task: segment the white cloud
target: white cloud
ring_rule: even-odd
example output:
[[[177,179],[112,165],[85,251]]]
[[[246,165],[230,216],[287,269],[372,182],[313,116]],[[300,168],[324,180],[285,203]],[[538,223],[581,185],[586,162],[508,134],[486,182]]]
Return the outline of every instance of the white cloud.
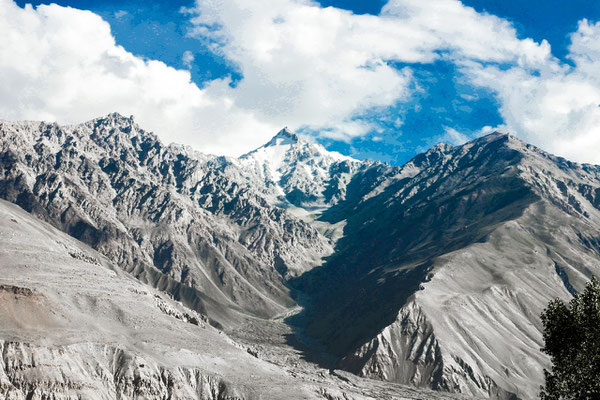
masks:
[[[187,50],[183,53],[182,57],[182,61],[185,67],[191,70],[192,64],[194,62],[195,58],[194,54],[191,51]]]
[[[445,132],[441,140],[442,142],[447,143],[453,145],[461,145],[465,143],[471,139],[468,136],[454,129],[455,128],[445,127]]]
[[[142,126],[157,132],[163,140],[187,143],[203,151],[236,155],[260,145],[282,126],[311,128],[328,137],[344,140],[378,130],[376,123],[355,118],[411,99],[411,91],[419,89],[411,70],[412,63],[429,63],[440,58],[456,63],[473,84],[489,88],[497,93],[506,129],[549,150],[574,159],[598,162],[600,112],[600,26],[583,20],[573,38],[570,56],[576,66],[564,66],[551,56],[549,43],[518,39],[512,24],[495,16],[477,13],[456,0],[390,0],[379,16],[361,15],[330,7],[323,8],[308,0],[198,0],[194,13],[192,35],[212,44],[214,51],[238,66],[243,78],[233,86],[228,78],[206,82],[202,90],[192,82],[189,70],[177,70],[158,61],[139,58],[116,45],[108,24],[94,13],[54,5],[20,8],[11,0],[0,0],[0,118],[14,119],[39,119],[78,122],[114,111],[135,115]],[[188,68],[193,61],[193,54],[185,52],[181,59]],[[448,128],[445,135],[456,142],[463,139]],[[394,62],[405,66],[397,69]]]
[[[208,152],[238,154],[267,140],[280,127],[256,118],[253,113],[236,107],[223,88],[229,87],[226,80],[213,80],[210,89],[202,90],[192,83],[189,71],[171,68],[161,62],[152,60],[146,61],[116,45],[108,24],[93,13],[55,5],[20,8],[10,0],[0,0],[0,109],[0,118],[13,120],[24,119],[59,121],[65,123],[81,122],[116,111],[128,115],[133,114],[143,127],[157,132],[166,143],[173,141],[189,144]]]
[[[545,41],[539,44],[530,39],[518,40],[514,27],[507,21],[492,15],[478,13],[472,8],[464,6],[459,0],[391,0],[382,8],[382,16],[389,18],[395,23],[409,25],[420,32],[428,32],[430,41],[428,45],[430,51],[446,50],[450,52],[450,57],[458,62],[465,60],[476,60],[488,62],[514,62],[524,66],[536,66],[546,61],[550,56],[550,45]]]
[[[600,24],[592,24],[586,20],[579,22],[578,30],[571,36],[572,43],[568,57],[574,62],[574,66],[559,65],[557,61],[548,61],[541,71],[533,71],[517,66],[504,70],[494,66],[470,65],[465,70],[475,84],[493,89],[497,94],[501,104],[500,111],[505,122],[503,129],[513,132],[525,140],[540,146],[548,151],[576,161],[600,163]]]
[[[456,62],[471,60],[491,62],[511,62],[526,66],[538,65],[550,57],[550,48],[546,42],[539,45],[530,40],[517,40],[514,28],[506,21],[493,16],[479,14],[456,0],[392,0],[383,8],[381,16],[355,15],[348,11],[332,8],[322,8],[313,2],[304,0],[263,0],[250,2],[243,0],[197,0],[192,35],[212,43],[216,52],[237,64],[244,78],[228,92],[238,106],[253,111],[259,118],[293,127],[306,126],[319,130],[325,135],[339,139],[361,135],[374,128],[374,123],[358,123],[355,118],[368,110],[391,106],[400,101],[410,101],[412,75],[409,66],[398,70],[391,63],[428,63],[440,57],[445,52]]]
[[[352,117],[368,108],[390,105],[408,95],[407,89],[411,77],[408,69],[398,70],[385,62],[393,57],[395,32],[408,30],[382,22],[377,17],[353,15],[349,12],[331,8],[324,9],[309,3],[298,3],[291,1],[271,1],[245,2],[240,0],[224,2],[199,2],[196,35],[208,35],[211,39],[223,41],[220,51],[239,66],[244,78],[230,92],[238,106],[255,111],[261,118],[296,128],[303,125],[324,129],[329,134],[352,136],[365,133],[367,126],[352,121]],[[414,60],[423,58],[417,49],[409,49],[407,56]],[[222,28],[215,32],[204,29],[206,24],[219,24]],[[387,34],[391,38],[382,40]]]

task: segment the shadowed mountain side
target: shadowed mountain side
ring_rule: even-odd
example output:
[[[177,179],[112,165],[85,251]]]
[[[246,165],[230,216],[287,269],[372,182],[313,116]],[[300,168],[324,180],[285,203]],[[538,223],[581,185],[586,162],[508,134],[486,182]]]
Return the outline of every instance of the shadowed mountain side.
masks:
[[[312,300],[306,311],[311,320],[306,327],[307,334],[316,338],[335,354],[341,356],[354,349],[368,337],[372,337],[395,320],[398,310],[428,277],[432,260],[439,256],[465,247],[482,239],[500,223],[519,217],[527,206],[536,200],[537,196],[518,178],[514,166],[522,156],[516,151],[501,151],[501,143],[496,143],[480,152],[473,159],[457,161],[458,172],[450,166],[434,166],[415,177],[402,179],[390,185],[378,195],[356,204],[371,189],[368,185],[373,171],[358,172],[348,186],[347,200],[324,212],[321,219],[334,223],[343,215],[347,215],[344,237],[338,241],[335,254],[328,258],[325,264],[291,281],[291,285],[309,296]],[[473,167],[478,169],[477,180],[470,177]]]
[[[323,213],[320,219],[333,223],[345,220],[344,235],[325,264],[293,280],[290,284],[308,298],[304,313],[289,320],[340,360],[339,366],[358,374],[439,389],[502,398],[533,398],[542,379],[541,369],[548,361],[540,352],[539,312],[552,297],[566,296],[600,268],[600,259],[595,239],[600,236],[597,223],[600,219],[596,194],[600,184],[598,167],[577,165],[549,155],[508,135],[495,133],[459,147],[437,146],[400,168],[381,166],[365,171],[358,171],[348,185],[346,199]],[[528,245],[547,255],[534,263],[539,266],[535,276],[512,279],[530,259],[523,247]],[[572,228],[562,236],[552,232],[561,228],[556,220]],[[468,320],[482,328],[463,332]],[[512,352],[524,357],[516,361],[504,355]],[[516,222],[524,232],[506,230]],[[456,273],[450,265],[466,265]],[[560,236],[568,246],[555,241]],[[465,309],[460,304],[471,304],[473,308]],[[494,351],[485,350],[482,346],[495,347]],[[458,262],[462,253],[469,258]],[[531,297],[520,297],[529,290]]]

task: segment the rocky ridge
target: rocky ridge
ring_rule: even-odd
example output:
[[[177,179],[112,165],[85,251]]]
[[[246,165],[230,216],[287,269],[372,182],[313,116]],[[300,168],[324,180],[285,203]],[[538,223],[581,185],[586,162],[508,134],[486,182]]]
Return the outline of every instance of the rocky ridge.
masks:
[[[293,304],[283,280],[288,271],[303,271],[320,263],[320,258],[332,252],[330,241],[305,222],[268,203],[259,192],[240,179],[234,163],[223,157],[206,156],[181,146],[165,146],[152,134],[141,129],[129,118],[112,114],[84,124],[66,127],[36,122],[0,123],[0,192],[3,197],[91,246],[140,279],[180,299],[191,308],[209,315],[218,324],[232,324],[237,320],[236,313],[268,317],[281,312]]]

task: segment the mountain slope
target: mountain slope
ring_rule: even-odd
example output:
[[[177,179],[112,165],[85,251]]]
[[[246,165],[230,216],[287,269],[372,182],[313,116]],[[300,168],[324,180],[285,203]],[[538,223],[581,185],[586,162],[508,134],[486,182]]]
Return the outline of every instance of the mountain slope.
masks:
[[[450,399],[454,397],[342,375],[331,375],[326,371],[308,366],[280,365],[261,359],[250,349],[235,343],[222,332],[210,326],[204,317],[135,279],[98,252],[27,213],[16,205],[0,200],[0,399],[117,399],[121,398],[210,400],[293,399]]]
[[[438,146],[401,168],[379,168],[378,176],[385,175],[385,188],[372,184],[371,171],[357,174],[349,184],[347,200],[323,213],[321,218],[331,223],[346,219],[344,235],[326,264],[303,275],[293,284],[313,299],[307,306],[308,320],[305,330],[340,358],[339,366],[362,375],[451,391],[503,398],[515,395],[521,398],[534,398],[542,381],[542,369],[549,361],[538,351],[542,345],[539,315],[546,303],[554,297],[568,298],[570,290],[580,289],[589,275],[600,272],[599,221],[600,167],[582,166],[551,156],[508,135],[494,134],[459,147]]]
[[[143,131],[129,118],[112,114],[83,124],[63,127],[57,125],[33,122],[16,123],[0,122],[0,195],[92,246],[138,278],[172,294],[193,309],[206,313],[216,323],[235,324],[241,313],[265,317],[280,313],[293,304],[283,280],[287,271],[304,271],[319,263],[320,258],[332,251],[329,241],[306,223],[269,204],[259,192],[248,185],[232,162],[223,158],[203,155],[180,146],[163,146],[153,134]]]
[[[0,195],[99,251],[125,271],[169,295],[248,343],[257,343],[277,366],[286,358],[298,368],[292,344],[310,360],[314,353],[326,352],[334,367],[387,382],[378,388],[394,388],[393,382],[491,398],[535,398],[548,359],[541,354],[540,311],[552,297],[567,298],[600,270],[600,167],[575,164],[548,154],[509,135],[496,133],[457,147],[439,144],[401,167],[352,160],[305,141],[284,128],[266,145],[237,159],[204,155],[179,145],[164,146],[153,134],[143,131],[131,119],[114,114],[82,124],[68,127],[36,122],[0,123]]]
[[[0,349],[0,395],[7,398],[74,398],[82,395],[88,398],[118,398],[124,396],[214,399],[229,396],[233,398],[252,398],[262,392],[258,385],[249,385],[251,379],[240,366],[251,366],[261,373],[280,382],[288,381],[287,377],[243,351],[205,322],[200,315],[188,310],[129,276],[101,255],[81,243],[34,218],[16,206],[0,201]]]

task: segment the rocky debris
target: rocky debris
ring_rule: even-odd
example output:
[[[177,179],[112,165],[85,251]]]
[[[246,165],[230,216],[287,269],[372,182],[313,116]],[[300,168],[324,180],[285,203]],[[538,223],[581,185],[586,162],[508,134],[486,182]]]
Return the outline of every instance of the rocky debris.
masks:
[[[0,284],[0,291],[5,292],[19,296],[29,296],[33,295],[34,291],[30,288],[22,287],[11,285]]]
[[[205,327],[205,323],[209,322],[207,317],[203,315],[198,314],[194,312],[179,311],[172,307],[157,294],[155,294],[155,298],[157,307],[164,313],[177,319],[194,325]]]
[[[74,258],[80,260],[87,262],[87,263],[99,265],[99,263],[97,259],[90,257],[86,256],[84,253],[80,252],[69,252],[69,255]]]

